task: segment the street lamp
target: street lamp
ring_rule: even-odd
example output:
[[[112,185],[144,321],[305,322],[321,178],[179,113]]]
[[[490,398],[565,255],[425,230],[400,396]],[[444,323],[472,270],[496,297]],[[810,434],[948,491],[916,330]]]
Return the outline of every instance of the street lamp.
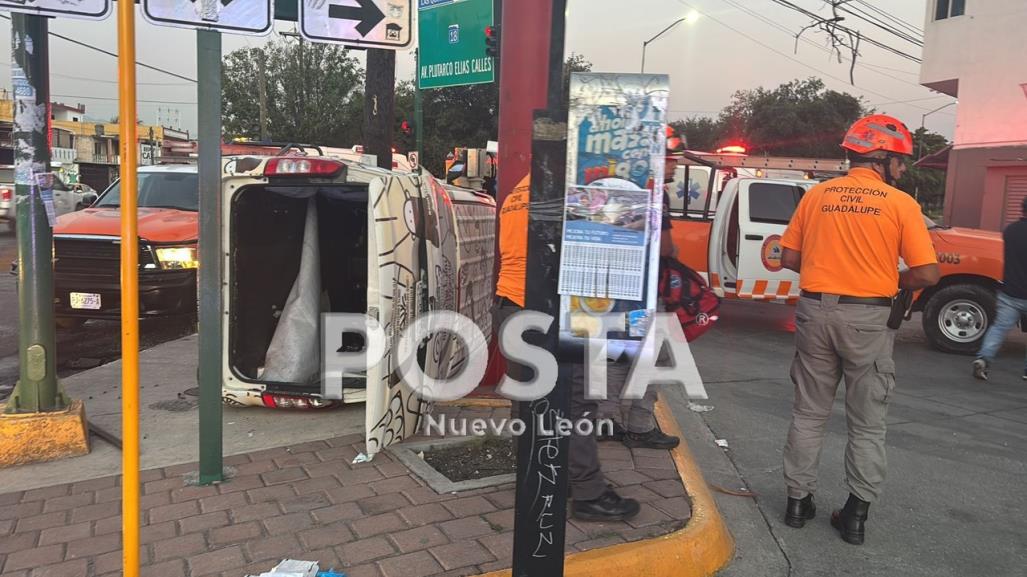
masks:
[[[683,22],[694,23],[700,15],[694,10],[687,15],[675,21],[650,39],[643,42],[642,55],[641,72],[644,73],[646,54],[646,49],[648,45],[679,24]]]
[[[927,112],[922,115],[922,119],[920,127],[921,131],[921,135],[920,140],[918,143],[917,160],[921,160],[922,156],[923,140],[923,136],[922,132],[925,127],[925,123],[926,117],[934,113],[953,105],[958,103],[958,100],[951,102],[946,104],[935,109]]]

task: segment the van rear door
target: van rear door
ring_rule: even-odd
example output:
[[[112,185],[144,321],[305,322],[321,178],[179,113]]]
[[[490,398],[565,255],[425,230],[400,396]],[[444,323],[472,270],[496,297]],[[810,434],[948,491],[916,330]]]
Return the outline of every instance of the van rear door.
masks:
[[[739,298],[757,300],[780,301],[797,298],[799,293],[798,274],[781,266],[782,249],[781,238],[796,208],[806,189],[802,184],[785,180],[753,179],[740,179],[738,185],[739,189],[737,207],[737,270],[736,291]]]

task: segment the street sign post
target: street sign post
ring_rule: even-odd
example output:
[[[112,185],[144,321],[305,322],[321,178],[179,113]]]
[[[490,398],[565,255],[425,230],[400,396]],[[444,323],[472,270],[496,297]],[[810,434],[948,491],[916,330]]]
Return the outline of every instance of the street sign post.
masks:
[[[0,10],[25,13],[41,16],[62,17],[102,20],[108,17],[112,8],[111,0],[79,0],[73,3],[66,0],[0,0]]]
[[[395,50],[409,46],[412,41],[412,0],[356,0],[356,5],[345,3],[341,0],[323,0],[311,2],[299,2],[300,34],[311,41],[337,43],[355,46]]]
[[[143,15],[146,20],[156,25],[223,31],[229,33],[266,34],[272,31],[274,9],[273,0],[143,0]]]
[[[494,59],[486,55],[485,30],[494,24],[494,0],[419,0],[418,21],[419,41],[418,86],[423,89],[495,82]]]

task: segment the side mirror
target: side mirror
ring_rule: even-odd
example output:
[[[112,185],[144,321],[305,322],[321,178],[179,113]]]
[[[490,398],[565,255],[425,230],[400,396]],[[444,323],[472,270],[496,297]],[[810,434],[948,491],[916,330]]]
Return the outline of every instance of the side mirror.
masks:
[[[95,203],[98,198],[97,194],[92,192],[88,192],[83,195],[82,200],[82,204],[84,207],[88,207]]]

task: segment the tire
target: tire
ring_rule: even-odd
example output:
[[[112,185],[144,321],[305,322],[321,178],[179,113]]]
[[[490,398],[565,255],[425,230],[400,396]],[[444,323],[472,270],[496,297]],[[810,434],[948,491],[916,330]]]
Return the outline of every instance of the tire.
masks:
[[[76,329],[84,325],[86,319],[71,317],[57,317],[55,321],[57,328],[65,330],[71,330]]]
[[[924,309],[922,321],[924,331],[931,345],[938,350],[948,353],[966,355],[973,355],[978,352],[981,341],[994,318],[996,298],[993,289],[979,284],[958,284],[942,288],[931,296]]]

